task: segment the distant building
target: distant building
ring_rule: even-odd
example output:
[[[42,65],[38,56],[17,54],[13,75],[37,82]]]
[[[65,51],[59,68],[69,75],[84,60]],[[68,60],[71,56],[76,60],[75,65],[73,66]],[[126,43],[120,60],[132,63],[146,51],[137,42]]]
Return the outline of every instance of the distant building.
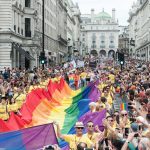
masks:
[[[91,12],[91,14],[83,14],[81,17],[82,22],[81,27],[81,39],[82,43],[81,47],[83,55],[84,55],[87,53],[95,55],[101,57],[113,57],[118,48],[118,43],[119,31],[118,22],[116,19],[115,13],[115,9],[112,9],[112,16],[103,10],[103,11],[97,14],[94,13],[94,9],[92,9]]]
[[[79,7],[77,3],[75,5],[72,0],[66,0],[67,6],[67,32],[68,48],[68,58],[66,59],[70,60],[74,59],[74,55],[76,52],[80,52],[80,26],[81,20],[80,15],[81,15]]]
[[[134,58],[146,61],[150,61],[150,6],[150,1],[148,0],[136,0],[138,1],[134,2],[132,7],[129,13],[129,20],[128,18],[129,26],[129,30],[130,46],[129,48],[130,52],[130,56]]]
[[[118,51],[123,53],[127,55],[128,57],[129,55],[129,35],[128,26],[119,26],[119,30],[120,30],[119,34],[119,38]]]

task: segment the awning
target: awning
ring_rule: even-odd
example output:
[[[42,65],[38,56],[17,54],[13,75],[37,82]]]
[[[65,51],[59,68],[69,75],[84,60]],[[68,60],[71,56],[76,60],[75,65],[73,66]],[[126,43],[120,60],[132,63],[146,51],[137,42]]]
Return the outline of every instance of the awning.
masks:
[[[21,47],[17,45],[13,44],[13,48],[15,48],[20,54],[25,55],[25,59],[26,58],[29,60],[35,60],[35,58],[34,58],[30,55],[28,51],[26,51]]]

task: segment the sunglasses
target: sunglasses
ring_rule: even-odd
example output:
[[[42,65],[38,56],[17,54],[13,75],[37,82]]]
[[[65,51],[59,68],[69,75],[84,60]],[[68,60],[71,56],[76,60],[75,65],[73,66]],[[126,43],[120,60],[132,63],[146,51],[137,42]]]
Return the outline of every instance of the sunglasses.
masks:
[[[122,114],[122,116],[127,116],[127,114]]]
[[[113,122],[113,120],[109,120],[107,121]]]
[[[94,127],[94,125],[90,125],[87,127]]]
[[[75,127],[78,129],[84,129],[84,127]]]

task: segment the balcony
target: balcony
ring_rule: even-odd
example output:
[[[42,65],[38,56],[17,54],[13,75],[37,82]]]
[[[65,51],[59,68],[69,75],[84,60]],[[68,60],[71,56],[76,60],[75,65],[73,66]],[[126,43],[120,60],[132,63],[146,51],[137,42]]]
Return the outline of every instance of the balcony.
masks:
[[[31,37],[31,31],[25,31],[25,37]]]
[[[58,35],[58,41],[62,44],[66,46],[67,46],[68,43],[66,39],[65,41],[64,37],[63,39],[61,35]]]
[[[100,45],[100,48],[105,48],[105,45]]]
[[[109,48],[115,48],[115,46],[113,45],[109,45]]]

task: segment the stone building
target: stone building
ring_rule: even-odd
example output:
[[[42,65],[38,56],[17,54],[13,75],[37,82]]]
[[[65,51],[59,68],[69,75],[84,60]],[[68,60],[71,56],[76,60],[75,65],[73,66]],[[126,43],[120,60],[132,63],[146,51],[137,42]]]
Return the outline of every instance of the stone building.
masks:
[[[37,65],[38,61],[38,57],[37,53],[38,45],[34,44],[33,39],[35,34],[34,27],[35,25],[37,12],[33,7],[35,3],[33,1],[13,0],[0,0],[0,69],[4,69],[2,68],[7,67],[13,68],[14,67],[31,68],[36,65]]]
[[[82,45],[81,47],[83,55],[84,55],[87,53],[101,57],[114,57],[114,55],[118,48],[118,41],[119,31],[118,22],[116,19],[115,13],[115,9],[112,9],[112,16],[105,12],[104,9],[99,13],[97,14],[96,15],[93,8],[91,11],[91,14],[83,14],[81,17],[82,22],[81,27],[81,37]]]
[[[74,59],[74,56],[75,52],[80,52],[80,25],[81,21],[80,16],[81,15],[78,4],[74,4],[72,0],[66,0],[67,6],[67,32],[68,48],[68,60],[70,60]]]
[[[42,0],[0,0],[0,70],[7,66],[11,68],[16,67],[31,69],[35,66],[39,66],[39,56],[42,49]],[[67,12],[65,0],[45,0],[45,12],[44,10],[45,16],[45,52],[47,60],[47,66],[58,63],[62,62],[65,54],[67,53]]]
[[[129,51],[130,49],[130,56],[134,58],[146,61],[150,61],[150,1],[148,0],[136,0],[138,1],[134,2],[132,7],[129,13],[129,20],[128,18],[129,26],[129,30],[130,46]]]
[[[128,26],[119,26],[119,31],[120,29],[119,36],[118,51],[123,53],[127,55],[128,57],[129,55],[129,35]]]

